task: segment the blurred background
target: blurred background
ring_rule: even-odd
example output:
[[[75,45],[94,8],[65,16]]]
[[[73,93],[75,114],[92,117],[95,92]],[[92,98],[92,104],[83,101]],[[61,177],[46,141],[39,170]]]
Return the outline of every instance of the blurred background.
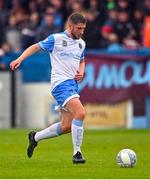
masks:
[[[85,124],[86,128],[150,128],[150,114],[149,110],[150,102],[150,0],[61,0],[0,0],[0,128],[43,128],[56,121],[59,121],[59,114],[54,111],[55,103],[50,93],[50,61],[48,53],[41,52],[32,56],[22,63],[21,67],[16,72],[12,72],[9,68],[9,63],[20,55],[27,47],[44,39],[50,34],[64,31],[67,17],[73,12],[82,12],[87,18],[87,27],[83,38],[86,42],[86,65],[85,76],[79,87],[82,101],[86,109],[87,113]]]

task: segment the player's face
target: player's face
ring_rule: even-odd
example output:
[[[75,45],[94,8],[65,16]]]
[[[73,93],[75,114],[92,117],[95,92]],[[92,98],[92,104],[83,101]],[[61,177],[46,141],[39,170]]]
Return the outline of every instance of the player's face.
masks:
[[[84,33],[85,27],[86,29],[86,24],[80,23],[76,24],[73,24],[71,28],[71,34],[74,39],[80,39]]]

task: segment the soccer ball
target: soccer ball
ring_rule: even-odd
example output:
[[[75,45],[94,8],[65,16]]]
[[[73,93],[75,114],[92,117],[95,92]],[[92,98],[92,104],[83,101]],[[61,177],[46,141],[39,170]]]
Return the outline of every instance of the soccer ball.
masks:
[[[122,150],[118,153],[116,158],[117,164],[121,167],[128,167],[126,168],[130,167],[134,167],[136,165],[137,161],[136,153],[132,150],[130,149],[124,149]]]

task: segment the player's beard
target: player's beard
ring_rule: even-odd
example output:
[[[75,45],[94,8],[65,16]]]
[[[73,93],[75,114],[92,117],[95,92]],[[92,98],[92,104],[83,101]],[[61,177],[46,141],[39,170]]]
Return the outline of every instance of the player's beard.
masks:
[[[73,39],[79,39],[83,36],[82,35],[78,35],[72,31],[71,34]]]

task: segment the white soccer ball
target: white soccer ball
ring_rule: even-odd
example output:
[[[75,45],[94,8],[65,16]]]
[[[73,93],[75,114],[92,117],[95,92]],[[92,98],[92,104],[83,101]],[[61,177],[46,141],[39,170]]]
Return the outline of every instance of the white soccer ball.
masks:
[[[135,166],[137,162],[137,158],[136,154],[133,150],[129,149],[124,149],[122,150],[118,153],[116,158],[117,164],[121,167],[133,167]]]

